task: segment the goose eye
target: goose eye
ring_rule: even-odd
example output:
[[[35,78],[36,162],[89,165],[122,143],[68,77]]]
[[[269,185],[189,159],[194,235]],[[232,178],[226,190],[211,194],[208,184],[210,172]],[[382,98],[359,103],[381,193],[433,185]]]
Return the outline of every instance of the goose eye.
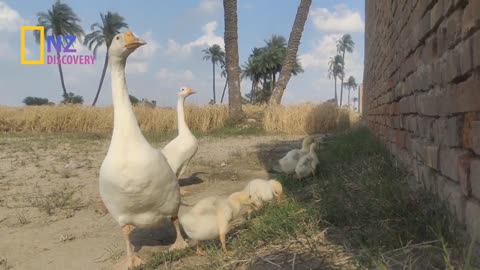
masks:
[[[116,40],[119,40],[120,37],[118,36],[117,35]]]

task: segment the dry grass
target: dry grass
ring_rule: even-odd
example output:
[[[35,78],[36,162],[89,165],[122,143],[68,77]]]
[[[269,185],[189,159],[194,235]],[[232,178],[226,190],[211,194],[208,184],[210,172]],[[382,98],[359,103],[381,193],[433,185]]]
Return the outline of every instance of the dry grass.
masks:
[[[44,132],[48,133],[61,132],[110,132],[113,127],[113,111],[111,107],[95,108],[85,106],[60,105],[54,106],[7,107],[0,105],[0,132]],[[244,105],[244,110],[249,118],[254,118],[262,123],[265,130],[271,132],[283,132],[291,134],[303,134],[330,131],[337,129],[347,128],[352,120],[352,113],[328,104],[306,104],[270,107],[262,106]],[[225,127],[227,125],[228,109],[226,105],[212,105],[206,106],[188,105],[186,109],[186,120],[190,128],[195,131],[205,132]],[[166,132],[176,130],[176,110],[169,108],[153,108],[142,106],[138,106],[134,108],[140,127],[147,132]]]
[[[265,110],[264,117],[264,130],[271,132],[284,132],[290,134],[310,134],[326,132],[330,132],[336,130],[344,130],[350,127],[351,124],[358,122],[359,118],[357,114],[345,109],[343,109],[331,104],[320,104],[307,103],[298,105],[270,107]]]

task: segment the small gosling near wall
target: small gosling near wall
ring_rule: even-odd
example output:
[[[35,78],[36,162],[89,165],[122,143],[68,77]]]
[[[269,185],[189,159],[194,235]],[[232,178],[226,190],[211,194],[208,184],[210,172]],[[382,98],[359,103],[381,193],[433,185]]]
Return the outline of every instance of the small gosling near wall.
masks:
[[[269,180],[257,179],[252,179],[243,190],[250,195],[251,204],[247,211],[249,220],[253,211],[261,208],[265,202],[271,201],[276,197],[277,203],[281,203],[283,199],[283,189],[282,184],[278,181],[274,179]]]
[[[281,159],[278,162],[280,166],[282,171],[287,174],[293,174],[295,173],[295,169],[300,158],[307,154],[309,150],[309,146],[313,143],[314,139],[310,136],[306,136],[308,137],[305,137],[302,143],[302,148],[300,149],[295,149],[290,151]]]
[[[205,255],[201,246],[203,240],[211,240],[219,237],[221,242],[223,251],[227,253],[226,242],[226,235],[231,229],[230,224],[233,219],[239,215],[242,205],[246,206],[251,204],[248,192],[240,191],[231,194],[228,198],[208,197],[201,200],[190,210],[179,218],[185,232],[189,238],[197,241],[197,247],[196,254],[200,256]]]
[[[316,167],[318,166],[319,162],[316,152],[318,148],[318,144],[313,142],[310,146],[310,150],[308,154],[302,157],[299,161],[295,169],[296,177],[300,180],[310,175],[314,175],[315,176]]]

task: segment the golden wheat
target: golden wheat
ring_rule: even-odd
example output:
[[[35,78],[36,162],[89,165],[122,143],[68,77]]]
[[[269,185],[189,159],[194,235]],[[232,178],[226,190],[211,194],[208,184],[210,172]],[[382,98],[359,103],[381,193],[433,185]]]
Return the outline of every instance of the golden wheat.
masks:
[[[113,127],[113,111],[111,107],[93,107],[69,105],[51,106],[7,107],[0,105],[0,132],[44,132],[48,133],[59,132],[110,132]],[[266,131],[275,132],[282,132],[292,134],[307,134],[330,131],[348,126],[352,119],[347,111],[328,104],[300,104],[298,105],[269,107],[265,106],[245,105],[243,108],[248,117],[258,119]],[[189,105],[185,108],[186,122],[192,130],[204,132],[224,127],[227,122],[229,108],[225,105],[211,105],[205,106]],[[163,132],[175,130],[177,125],[176,120],[176,110],[168,108],[152,108],[144,106],[135,106],[134,110],[141,129],[148,132]]]

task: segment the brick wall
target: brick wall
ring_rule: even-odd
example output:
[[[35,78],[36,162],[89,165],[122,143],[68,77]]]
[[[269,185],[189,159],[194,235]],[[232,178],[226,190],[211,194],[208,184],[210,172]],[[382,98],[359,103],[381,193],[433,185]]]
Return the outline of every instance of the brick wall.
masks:
[[[480,0],[381,0],[366,0],[365,63],[363,87],[363,112],[370,128],[386,145],[393,154],[411,168],[417,181],[446,200],[460,223],[466,225],[467,231],[472,235],[477,231],[477,240],[480,240]]]

